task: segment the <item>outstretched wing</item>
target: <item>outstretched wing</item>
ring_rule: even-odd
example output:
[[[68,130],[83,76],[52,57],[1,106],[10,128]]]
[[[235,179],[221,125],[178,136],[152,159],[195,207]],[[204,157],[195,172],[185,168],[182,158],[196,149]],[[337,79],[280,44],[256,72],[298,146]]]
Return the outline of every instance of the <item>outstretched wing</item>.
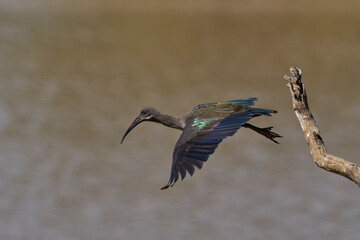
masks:
[[[248,99],[244,99],[225,102],[204,104],[195,107],[196,114],[188,120],[186,126],[175,147],[173,155],[173,161],[170,178],[168,184],[161,189],[165,189],[172,185],[173,186],[180,176],[182,180],[186,175],[187,171],[191,176],[195,170],[195,166],[200,170],[203,164],[215,150],[220,142],[226,137],[234,135],[238,129],[242,127],[244,123],[248,121],[252,118],[261,115],[268,115],[276,111],[270,110],[253,108],[249,107],[257,99],[253,98]]]

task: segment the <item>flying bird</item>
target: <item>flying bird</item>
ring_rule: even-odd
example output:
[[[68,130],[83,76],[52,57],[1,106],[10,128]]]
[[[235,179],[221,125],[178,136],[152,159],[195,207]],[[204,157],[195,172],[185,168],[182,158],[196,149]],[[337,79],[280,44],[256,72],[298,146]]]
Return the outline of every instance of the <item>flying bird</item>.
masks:
[[[140,114],[138,115],[124,134],[121,143],[122,143],[130,131],[143,121],[150,121],[160,123],[168,127],[182,130],[182,133],[175,146],[169,181],[161,190],[171,187],[178,181],[179,177],[183,180],[188,172],[192,176],[196,168],[201,169],[204,162],[208,160],[209,156],[214,153],[219,143],[225,138],[233,135],[242,127],[248,128],[264,136],[274,142],[279,143],[274,139],[283,137],[271,131],[272,127],[262,128],[246,123],[253,118],[260,116],[271,116],[271,113],[275,113],[278,111],[251,107],[258,98],[248,98],[237,100],[209,103],[197,105],[192,111],[177,117],[162,114],[153,107],[147,107],[141,110]]]

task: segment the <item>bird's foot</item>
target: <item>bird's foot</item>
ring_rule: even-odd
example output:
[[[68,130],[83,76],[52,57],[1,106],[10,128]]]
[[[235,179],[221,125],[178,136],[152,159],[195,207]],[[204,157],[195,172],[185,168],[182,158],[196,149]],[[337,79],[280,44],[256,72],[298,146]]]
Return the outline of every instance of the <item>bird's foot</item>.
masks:
[[[260,131],[257,132],[261,134],[264,136],[274,142],[278,144],[279,144],[278,141],[275,140],[275,138],[282,138],[282,136],[276,133],[271,131],[271,129],[274,127],[270,126],[272,127],[260,128]]]
[[[243,127],[249,128],[262,135],[274,142],[278,144],[280,144],[274,139],[277,138],[282,138],[282,136],[276,133],[271,131],[271,130],[273,127],[260,128],[247,123],[243,125],[245,126]]]

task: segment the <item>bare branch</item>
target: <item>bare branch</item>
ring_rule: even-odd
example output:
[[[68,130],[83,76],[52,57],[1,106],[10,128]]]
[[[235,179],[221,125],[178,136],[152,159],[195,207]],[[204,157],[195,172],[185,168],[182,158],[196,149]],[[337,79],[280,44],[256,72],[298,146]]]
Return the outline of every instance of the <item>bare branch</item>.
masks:
[[[326,149],[318,128],[308,105],[306,92],[304,86],[301,80],[302,73],[300,69],[296,67],[291,67],[290,70],[292,76],[290,77],[286,75],[283,77],[288,81],[287,86],[289,87],[292,98],[293,108],[305,135],[305,139],[309,145],[311,154],[317,166],[325,170],[338,174],[347,178],[356,183],[360,188],[360,169],[358,165],[328,153]]]

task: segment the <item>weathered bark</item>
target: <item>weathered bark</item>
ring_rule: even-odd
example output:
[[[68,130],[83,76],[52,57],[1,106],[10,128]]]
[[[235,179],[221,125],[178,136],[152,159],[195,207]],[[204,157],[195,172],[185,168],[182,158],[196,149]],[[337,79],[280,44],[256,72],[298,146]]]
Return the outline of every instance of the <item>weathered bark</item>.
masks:
[[[356,183],[360,188],[360,169],[358,165],[328,153],[326,149],[318,128],[308,105],[306,92],[303,84],[301,80],[302,73],[300,69],[296,67],[291,67],[290,71],[293,76],[289,77],[286,74],[284,78],[288,81],[287,86],[289,87],[292,98],[293,108],[305,135],[305,139],[309,145],[311,154],[318,167],[345,177]]]

